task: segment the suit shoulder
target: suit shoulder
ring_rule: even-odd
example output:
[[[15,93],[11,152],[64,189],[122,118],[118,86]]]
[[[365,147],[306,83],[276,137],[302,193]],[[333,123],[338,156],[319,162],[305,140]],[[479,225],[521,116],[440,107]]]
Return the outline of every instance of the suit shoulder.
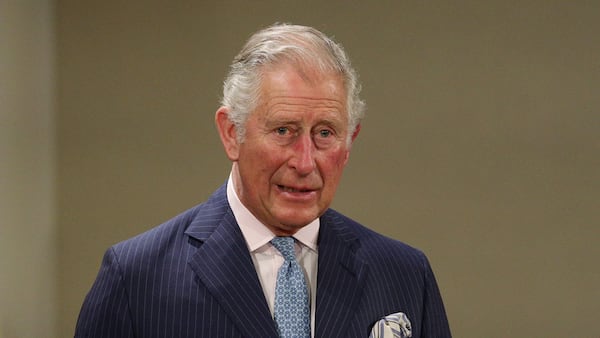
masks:
[[[148,254],[162,252],[176,241],[178,237],[182,237],[185,230],[195,216],[202,205],[199,205],[182,213],[163,223],[133,237],[120,242],[111,247],[120,262],[133,261],[144,258],[148,258]]]
[[[122,242],[116,244],[112,248],[116,255],[124,259],[148,258],[148,255],[154,255],[163,253],[170,248],[175,248],[181,246],[182,242],[186,237],[185,232],[193,223],[208,217],[213,218],[219,218],[225,211],[227,206],[224,188],[222,185],[206,202],[197,205],[187,210],[157,226]]]
[[[331,218],[338,220],[339,228],[343,229],[342,231],[349,232],[356,242],[358,243],[356,251],[359,256],[368,261],[381,262],[385,261],[391,264],[408,264],[420,269],[429,265],[428,261],[424,253],[419,249],[399,240],[387,236],[377,232],[346,216],[334,210],[327,211]]]

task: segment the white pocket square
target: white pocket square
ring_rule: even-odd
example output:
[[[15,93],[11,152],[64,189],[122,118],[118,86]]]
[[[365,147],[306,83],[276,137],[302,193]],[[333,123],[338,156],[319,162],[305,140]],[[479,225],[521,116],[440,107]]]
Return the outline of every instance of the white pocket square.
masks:
[[[370,334],[368,338],[405,338],[412,337],[411,324],[407,316],[403,312],[398,312],[387,316],[378,321],[374,324]]]

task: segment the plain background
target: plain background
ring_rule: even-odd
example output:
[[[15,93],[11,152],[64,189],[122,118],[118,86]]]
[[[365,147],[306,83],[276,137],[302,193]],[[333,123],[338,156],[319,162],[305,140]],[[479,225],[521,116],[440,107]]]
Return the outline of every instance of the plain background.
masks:
[[[146,230],[205,200],[227,178],[229,167],[213,123],[228,65],[251,32],[276,22],[290,22],[314,26],[343,43],[360,75],[368,110],[333,207],[373,229],[422,249],[429,257],[438,280],[455,337],[599,337],[600,302],[600,2],[594,1],[245,1],[0,1],[0,185],[0,337],[71,337],[80,306],[95,277],[104,251],[111,245]]]

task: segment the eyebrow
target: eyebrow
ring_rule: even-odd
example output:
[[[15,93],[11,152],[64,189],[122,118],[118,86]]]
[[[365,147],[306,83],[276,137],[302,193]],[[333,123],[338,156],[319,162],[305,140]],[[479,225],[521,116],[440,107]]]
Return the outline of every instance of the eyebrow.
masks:
[[[272,116],[268,118],[265,118],[265,124],[269,125],[286,124],[299,124],[303,121],[302,117],[290,116],[279,116],[282,114],[277,114],[278,116]],[[321,124],[336,125],[344,123],[343,119],[330,116],[324,116],[317,119],[317,124]],[[332,112],[332,114],[325,114],[328,115],[335,115],[337,114]]]

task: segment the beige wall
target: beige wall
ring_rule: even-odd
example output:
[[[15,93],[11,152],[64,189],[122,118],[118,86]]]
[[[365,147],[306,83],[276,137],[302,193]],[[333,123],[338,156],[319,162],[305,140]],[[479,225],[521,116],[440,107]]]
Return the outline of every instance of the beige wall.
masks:
[[[56,290],[57,275],[56,270],[55,184],[54,99],[55,95],[53,9],[49,1],[8,1],[0,1],[0,338],[53,337],[57,315]]]
[[[456,337],[598,337],[596,321],[600,310],[599,227],[600,151],[600,73],[600,3],[590,1],[466,2],[454,6],[443,2],[363,2],[277,1],[251,2],[59,1],[56,7],[58,95],[58,157],[53,157],[51,9],[35,2],[0,2],[2,93],[12,94],[0,101],[2,166],[0,261],[4,272],[0,276],[0,314],[3,338],[39,336],[52,332],[54,297],[59,298],[58,337],[71,336],[79,307],[95,276],[104,250],[111,244],[134,235],[205,199],[226,177],[229,167],[211,123],[228,63],[251,31],[279,20],[313,25],[337,37],[346,47],[361,75],[369,110],[335,204],[337,209],[377,230],[423,249],[433,263]],[[55,159],[58,167],[57,233],[53,233],[53,171]],[[58,240],[58,294],[53,295],[53,237]]]

